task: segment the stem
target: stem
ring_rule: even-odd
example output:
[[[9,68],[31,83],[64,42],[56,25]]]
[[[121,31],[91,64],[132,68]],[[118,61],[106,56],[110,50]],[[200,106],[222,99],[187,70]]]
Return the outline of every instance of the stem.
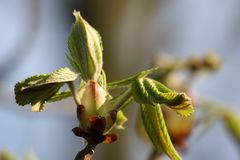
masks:
[[[72,92],[67,90],[68,91],[64,91],[56,94],[47,101],[49,102],[54,102],[67,98],[72,96]]]
[[[122,93],[122,94],[117,97],[113,98],[110,103],[110,105],[106,105],[102,107],[97,111],[99,114],[100,115],[104,115],[104,114],[109,112],[113,110],[117,111],[121,110],[125,107],[130,103],[131,103],[133,99],[132,96],[132,89],[130,86],[129,88]]]
[[[110,89],[124,86],[129,85],[131,83],[137,78],[145,77],[146,76],[153,73],[158,70],[158,67],[154,67],[156,68],[152,68],[141,72],[135,75],[125,79],[119,81],[111,82],[107,84],[107,88]]]
[[[90,144],[88,144],[82,151],[78,152],[78,153],[75,158],[74,160],[92,160],[93,154],[94,154],[96,145]]]
[[[111,82],[107,84],[107,88],[110,89],[119,87],[128,85],[137,78],[138,75],[133,75],[135,76],[132,76],[128,78],[121,80],[113,82]]]
[[[76,90],[72,81],[67,83],[70,90],[74,99],[74,100],[77,105],[81,105],[80,104],[77,94]]]
[[[117,99],[115,103],[113,105],[114,108],[112,108],[110,107],[109,106],[109,111],[110,109],[113,110],[118,110],[118,111],[122,109],[129,104],[132,100],[132,89],[130,86],[123,94],[116,98]]]

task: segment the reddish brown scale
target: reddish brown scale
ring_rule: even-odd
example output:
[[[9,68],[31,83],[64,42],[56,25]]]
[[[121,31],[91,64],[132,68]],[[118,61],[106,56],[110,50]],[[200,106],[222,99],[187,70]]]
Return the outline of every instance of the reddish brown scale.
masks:
[[[106,119],[104,117],[98,116],[93,116],[89,117],[89,125],[87,130],[89,134],[96,135],[102,135],[105,129],[106,125]]]
[[[79,121],[81,121],[81,117],[82,117],[84,110],[85,112],[85,107],[82,105],[78,105],[77,108],[77,117]]]
[[[72,129],[72,131],[75,135],[79,137],[83,137],[85,133],[81,128],[77,127],[76,127]]]
[[[109,114],[105,117],[107,122],[108,122],[106,125],[105,129],[107,130],[111,128],[111,126],[115,123],[117,115],[117,111],[113,110],[114,111],[109,112]]]
[[[105,144],[109,144],[115,142],[118,138],[116,134],[109,134],[104,136],[104,139],[103,143]]]
[[[110,116],[113,122],[115,122],[117,117],[117,111],[114,110],[110,112]]]

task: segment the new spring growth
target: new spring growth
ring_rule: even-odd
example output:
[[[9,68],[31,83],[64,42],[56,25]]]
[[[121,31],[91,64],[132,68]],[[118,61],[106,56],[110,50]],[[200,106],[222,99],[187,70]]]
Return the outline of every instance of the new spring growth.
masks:
[[[80,12],[74,11],[74,15],[76,20],[72,27],[68,40],[69,55],[66,56],[74,70],[73,72],[68,68],[61,68],[51,73],[33,76],[22,81],[16,84],[15,88],[16,102],[20,105],[32,104],[32,111],[42,111],[46,103],[58,101],[72,96],[76,104],[77,117],[79,121],[79,125],[72,130],[76,136],[83,137],[87,142],[87,147],[78,153],[75,159],[83,159],[87,154],[91,157],[96,146],[100,143],[111,143],[117,139],[116,135],[108,133],[115,127],[118,129],[124,129],[123,125],[127,118],[122,111],[133,101],[137,102],[141,109],[143,122],[145,129],[157,150],[165,152],[171,159],[176,160],[182,159],[173,146],[168,134],[163,115],[160,107],[165,106],[175,111],[182,116],[190,116],[193,111],[191,100],[185,93],[178,93],[168,88],[161,83],[153,79],[150,75],[158,70],[157,68],[147,70],[125,79],[115,82],[107,83],[105,73],[102,67],[103,63],[102,57],[103,49],[100,34],[81,17]],[[110,91],[116,89],[120,93],[114,97]],[[61,89],[64,84],[68,84],[69,90],[62,91]],[[79,84],[74,83],[79,76],[81,80]]]
[[[82,79],[79,90],[76,94],[76,102],[78,106],[77,111],[79,122],[80,120],[79,128],[88,133],[91,132],[89,129],[93,129],[94,123],[101,123],[102,127],[97,131],[100,135],[104,135],[108,133],[115,123],[117,117],[118,107],[114,103],[111,96],[106,89],[106,81],[105,74],[102,68],[103,61],[102,58],[102,53],[103,49],[102,45],[101,38],[98,32],[92,27],[81,17],[80,12],[74,11],[74,15],[76,19],[75,23],[73,24],[71,33],[68,39],[68,46],[70,54],[71,55],[67,57],[70,63],[76,72],[80,73]],[[124,97],[126,96],[131,97],[128,95],[122,94],[120,97],[119,103],[124,103]],[[108,106],[111,101],[111,108],[110,110],[105,106]]]
[[[225,127],[230,134],[233,138],[237,145],[240,146],[240,119],[238,113],[230,106],[223,106],[222,104],[218,104],[218,103],[203,99],[201,99],[201,104],[204,111],[206,115],[203,117],[204,123],[203,124],[209,128],[209,124],[211,124],[212,126],[213,121],[217,119],[218,118],[222,120]]]

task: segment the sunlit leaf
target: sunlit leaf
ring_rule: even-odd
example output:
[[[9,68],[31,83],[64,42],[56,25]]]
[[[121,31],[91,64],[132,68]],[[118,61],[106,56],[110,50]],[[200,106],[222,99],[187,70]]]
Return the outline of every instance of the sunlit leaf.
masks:
[[[106,79],[106,75],[104,71],[103,69],[98,79],[98,82],[100,86],[106,90],[107,84]]]
[[[172,160],[181,160],[181,158],[175,149],[172,143],[168,133],[166,125],[164,119],[161,109],[161,106],[159,105],[154,105],[156,106],[145,104],[141,104],[141,114],[144,126],[147,133],[153,144],[158,151],[162,151],[168,155]]]
[[[43,109],[44,105],[44,103],[53,97],[64,84],[68,82],[73,81],[77,78],[77,75],[73,72],[71,71],[67,68],[62,68],[60,69],[55,71],[51,73],[34,76],[28,78],[23,81],[19,82],[15,85],[15,97],[16,101],[18,104],[23,106],[27,104],[31,104],[34,108],[32,109],[35,111],[39,111]]]
[[[147,104],[151,105],[158,104],[165,104],[169,107],[175,110],[176,112],[182,116],[188,116],[192,114],[194,110],[193,109],[192,103],[190,98],[184,93],[178,93],[176,92],[171,90],[159,82],[155,80],[148,78],[139,78],[134,81],[132,85],[134,98],[138,103],[143,104]]]
[[[92,27],[81,17],[80,12],[74,11],[74,15],[77,21],[73,24],[71,33],[70,34],[68,40],[68,47],[70,54],[67,58],[74,69],[81,74],[82,79],[86,81],[89,80],[97,80],[102,70],[102,49],[103,51],[101,38],[98,32]]]
[[[125,127],[123,126],[128,119],[124,114],[122,111],[119,111],[117,114],[116,124],[116,128],[119,129],[125,129]]]

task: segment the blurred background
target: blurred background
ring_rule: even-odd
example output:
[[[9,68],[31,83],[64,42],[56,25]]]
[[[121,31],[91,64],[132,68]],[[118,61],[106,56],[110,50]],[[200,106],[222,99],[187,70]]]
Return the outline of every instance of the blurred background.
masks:
[[[65,56],[67,52],[66,43],[74,17],[72,15],[73,9],[80,10],[83,17],[102,34],[104,49],[104,68],[110,81],[121,79],[147,68],[151,65],[154,55],[161,53],[182,57],[200,55],[208,51],[213,51],[219,54],[223,59],[224,65],[220,71],[211,76],[202,78],[194,83],[193,92],[204,97],[235,106],[240,106],[239,91],[240,69],[240,0],[185,0],[181,1],[175,0],[124,0],[118,1],[104,0],[0,0],[0,57],[0,150],[7,150],[19,158],[26,152],[30,150],[35,153],[40,160],[60,160],[73,159],[75,155],[84,145],[83,141],[72,134],[71,129],[78,124],[75,114],[75,105],[71,99],[48,105],[42,113],[31,113],[30,107],[21,108],[15,104],[13,88],[16,82],[34,74],[47,73],[64,66],[69,66]],[[196,140],[193,134],[188,143],[189,151],[182,157],[187,160],[210,160],[214,159],[223,160],[238,160],[240,155],[237,148],[230,137],[223,128],[221,123],[216,123],[203,138]],[[137,105],[133,104],[126,110],[129,120],[126,125],[126,130],[118,132],[120,140],[111,145],[100,145],[97,150],[95,159],[136,160],[146,160],[152,147],[144,143],[135,133],[135,118],[137,114]]]

